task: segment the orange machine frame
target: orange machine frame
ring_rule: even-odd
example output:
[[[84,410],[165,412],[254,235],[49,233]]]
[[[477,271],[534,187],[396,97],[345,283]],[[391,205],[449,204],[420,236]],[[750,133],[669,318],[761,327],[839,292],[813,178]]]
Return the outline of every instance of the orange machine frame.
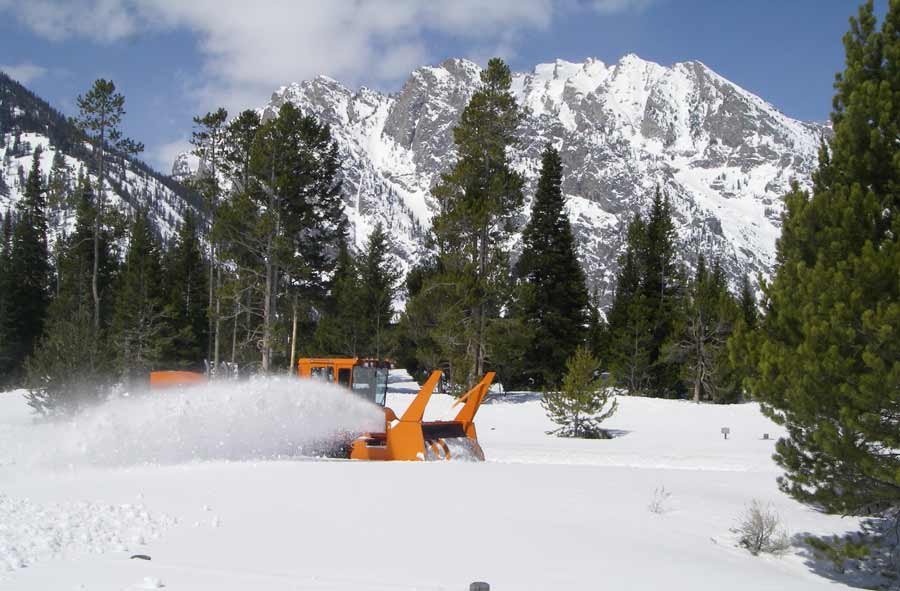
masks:
[[[331,367],[334,371],[334,382],[338,384],[339,369],[349,369],[351,372],[351,381],[352,379],[352,369],[361,362],[359,358],[303,358],[298,360],[297,364],[299,377],[308,378],[312,376],[312,369],[320,367]]]
[[[154,371],[150,373],[149,384],[152,389],[165,388],[186,385],[207,383],[208,379],[205,373],[187,371]]]
[[[480,460],[484,460],[483,454],[477,440],[474,418],[495,376],[494,372],[487,373],[483,379],[456,403],[464,405],[455,418],[449,421],[422,422],[428,402],[442,375],[442,371],[436,370],[431,375],[400,419],[389,407],[385,409],[385,432],[365,434],[354,441],[351,448],[350,458],[364,460],[401,460],[420,461],[425,459],[426,447],[439,459],[451,459],[450,449],[444,440],[445,434],[456,437],[463,436],[474,442]]]

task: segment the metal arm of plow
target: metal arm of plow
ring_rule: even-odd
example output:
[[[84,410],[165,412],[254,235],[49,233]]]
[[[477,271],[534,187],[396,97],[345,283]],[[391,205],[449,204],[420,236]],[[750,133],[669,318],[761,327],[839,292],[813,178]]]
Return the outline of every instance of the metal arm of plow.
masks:
[[[434,370],[413,401],[404,413],[400,422],[421,422],[429,400],[441,377],[442,373],[440,370]]]
[[[465,400],[465,403],[454,420],[466,423],[472,422],[495,376],[495,372],[488,372],[481,381],[460,399],[460,401]]]

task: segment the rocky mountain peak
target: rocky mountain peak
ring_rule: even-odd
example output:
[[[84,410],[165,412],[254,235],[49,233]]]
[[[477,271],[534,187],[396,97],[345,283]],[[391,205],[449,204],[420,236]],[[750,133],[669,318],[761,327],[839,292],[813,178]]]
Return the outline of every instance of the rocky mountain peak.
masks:
[[[564,186],[570,215],[590,282],[603,299],[608,298],[627,223],[635,215],[646,211],[657,185],[668,195],[674,207],[681,250],[689,264],[701,252],[722,257],[724,267],[732,277],[772,269],[775,242],[780,229],[781,198],[792,179],[807,185],[816,162],[819,137],[829,131],[824,125],[793,120],[757,96],[728,81],[697,60],[664,66],[628,53],[611,66],[593,57],[578,64],[559,59],[513,76],[512,92],[527,111],[519,144],[511,153],[514,166],[526,176],[528,194],[534,190],[543,147],[550,141],[560,149],[565,169]],[[423,252],[425,231],[436,208],[429,191],[455,160],[452,131],[468,101],[480,84],[480,66],[465,59],[448,59],[438,65],[417,67],[397,93],[389,95],[368,89],[351,90],[326,76],[280,88],[262,111],[270,114],[287,100],[329,122],[343,156],[344,189],[348,216],[359,245],[379,219],[393,234],[395,251],[408,268]],[[521,213],[522,222],[527,219],[528,206]]]

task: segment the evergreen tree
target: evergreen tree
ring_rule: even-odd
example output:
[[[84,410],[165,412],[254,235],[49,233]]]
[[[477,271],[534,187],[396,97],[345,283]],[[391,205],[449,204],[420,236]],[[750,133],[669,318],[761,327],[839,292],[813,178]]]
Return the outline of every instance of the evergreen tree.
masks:
[[[754,373],[754,349],[760,317],[756,294],[746,273],[742,278],[740,289],[737,300],[737,315],[734,324],[734,329],[727,342],[727,386],[735,395],[735,399],[741,399],[749,395],[747,384]]]
[[[12,350],[12,318],[9,297],[14,282],[12,274],[11,262],[12,252],[12,236],[13,230],[11,210],[7,209],[0,227],[0,386],[7,385],[12,376],[13,355]]]
[[[454,130],[454,142],[458,157],[455,165],[434,190],[440,209],[432,224],[433,240],[440,263],[441,274],[432,278],[422,293],[441,307],[439,323],[428,327],[430,341],[440,344],[441,364],[447,368],[450,381],[473,384],[484,371],[487,362],[486,345],[489,324],[497,318],[504,301],[508,299],[510,278],[508,257],[505,247],[514,229],[515,216],[523,201],[523,179],[509,164],[507,149],[516,144],[516,133],[523,116],[510,90],[511,76],[509,66],[495,57],[481,74],[481,87],[474,93]],[[422,308],[414,303],[413,310]]]
[[[155,369],[164,352],[164,297],[165,293],[161,261],[161,249],[146,211],[138,209],[131,227],[129,245],[117,284],[114,313],[112,324],[112,338],[117,354],[117,366],[126,379],[143,379],[146,374]]]
[[[63,251],[56,255],[59,261],[58,276],[59,292],[52,305],[51,316],[71,316],[84,313],[93,320],[93,305],[92,284],[94,269],[94,224],[97,214],[95,205],[96,201],[92,184],[87,176],[79,175],[74,197],[76,204],[75,228],[64,242]],[[103,224],[98,245],[98,290],[102,298],[110,297],[118,268],[118,252],[115,247],[115,239],[110,229]],[[112,314],[112,306],[101,309],[101,331],[107,328]]]
[[[165,357],[173,366],[200,368],[207,351],[208,331],[207,318],[208,302],[207,277],[202,255],[202,247],[195,218],[189,210],[185,215],[174,244],[170,250],[166,266],[169,287],[167,316],[170,327],[169,331],[170,337]]]
[[[682,283],[675,252],[675,233],[669,200],[657,186],[646,225],[646,235],[642,256],[642,291],[647,308],[652,337],[649,348],[649,358],[651,379],[647,392],[656,397],[673,397],[680,391],[678,365],[666,359],[663,349],[671,337],[677,322],[677,314],[681,308]]]
[[[389,248],[391,244],[380,220],[370,235],[360,262],[360,276],[363,316],[365,320],[365,333],[368,342],[363,354],[379,359],[383,358],[385,351],[385,335],[394,314],[393,302],[397,292],[400,276]]]
[[[216,239],[239,272],[263,278],[257,284],[261,295],[260,367],[266,373],[272,368],[278,338],[280,302],[286,291],[321,298],[328,274],[333,270],[334,256],[339,238],[345,229],[340,191],[338,152],[327,125],[320,124],[314,117],[305,115],[288,102],[280,108],[279,115],[256,128],[248,157],[245,142],[254,123],[251,117],[242,115],[229,129],[236,131],[236,143],[229,148],[227,159],[238,182],[235,191],[220,209],[217,222]]]
[[[96,219],[94,196],[89,179],[80,174],[75,194],[77,204],[75,229],[62,244],[62,252],[58,253],[58,294],[51,303],[44,332],[33,355],[27,359],[25,384],[29,391],[27,397],[29,405],[41,414],[49,415],[73,411],[103,399],[111,385],[115,352],[109,348],[106,330],[112,314],[112,306],[103,307],[100,332],[95,329],[93,320],[94,302],[92,295],[94,223]],[[98,246],[98,289],[103,298],[110,297],[118,266],[118,257],[111,234],[104,227]]]
[[[643,286],[644,267],[642,254],[647,240],[645,223],[640,215],[636,215],[629,224],[625,251],[619,259],[613,300],[608,316],[608,343],[610,358],[610,369],[617,385],[635,394],[646,393],[652,381],[650,356],[653,342],[651,311]]]
[[[590,352],[587,347],[579,346],[571,358],[567,360],[566,371],[560,392],[545,392],[541,403],[550,419],[561,427],[551,432],[563,437],[597,438],[606,436],[599,425],[617,411],[617,402],[610,389],[597,375],[600,363]]]
[[[228,135],[227,112],[223,107],[194,119],[195,130],[192,135],[191,142],[194,147],[193,154],[198,157],[202,165],[197,177],[191,184],[204,199],[206,218],[210,228],[214,226],[222,191],[220,180],[223,164],[226,140]],[[217,292],[217,286],[221,289],[221,278],[218,268],[215,239],[209,232],[208,241],[208,308],[207,313],[208,319],[209,349],[207,358],[211,360],[213,369],[219,366],[220,345],[221,299]]]
[[[324,315],[317,327],[315,336],[318,349],[328,355],[355,357],[364,356],[362,349],[365,338],[364,331],[368,328],[363,308],[363,290],[360,279],[358,265],[349,250],[346,240],[342,240],[339,246],[335,272],[331,282],[330,292],[324,303],[323,309]]]
[[[751,330],[756,328],[759,318],[758,304],[755,292],[753,288],[748,275],[745,273],[742,277],[740,289],[738,296],[738,304],[741,314],[741,319],[746,326]]]
[[[725,276],[718,260],[714,261],[712,270],[707,267],[705,257],[701,254],[698,258],[697,269],[694,279],[687,287],[687,296],[683,301],[684,309],[670,341],[665,350],[666,359],[680,365],[683,378],[691,385],[693,400],[699,402],[704,399],[720,402],[734,402],[739,393],[728,378],[729,370],[726,346],[738,314],[737,306],[728,290]]]
[[[95,160],[98,178],[96,199],[94,204],[95,216],[93,227],[93,264],[91,286],[94,310],[93,315],[94,330],[99,333],[101,326],[101,305],[100,274],[101,246],[105,209],[105,191],[110,152],[126,155],[138,154],[143,150],[143,145],[122,136],[120,128],[124,110],[124,96],[117,92],[113,82],[98,78],[86,95],[76,97],[80,115],[75,122],[85,134],[92,147],[92,153]]]
[[[219,248],[220,260],[229,260],[228,270],[223,276],[222,286],[218,291],[228,304],[231,335],[230,360],[231,364],[252,365],[257,362],[262,293],[258,286],[257,264],[250,248],[242,243],[242,237],[252,235],[252,222],[242,217],[244,210],[256,217],[250,193],[257,189],[252,177],[250,166],[252,147],[261,123],[259,114],[252,110],[245,110],[227,124],[222,154],[222,173],[231,185],[230,193],[217,212],[217,218],[212,228],[212,236]],[[220,219],[224,213],[227,219]]]
[[[52,272],[47,242],[48,226],[46,215],[45,190],[40,169],[41,151],[39,147],[34,153],[32,166],[28,176],[22,200],[17,205],[17,222],[13,232],[9,270],[11,282],[7,296],[8,304],[9,331],[6,335],[11,356],[12,372],[18,375],[27,356],[31,354],[43,330],[51,293]]]
[[[38,413],[44,415],[55,415],[72,413],[88,405],[103,401],[111,385],[110,352],[103,340],[98,340],[93,325],[92,316],[83,312],[78,312],[73,316],[53,316],[49,325],[34,354],[27,359],[25,384],[28,389],[26,396],[29,405]]]
[[[871,0],[863,6],[845,38],[846,70],[836,78],[833,115],[834,138],[822,149],[811,195],[796,187],[787,195],[782,234],[777,246],[777,269],[771,284],[765,286],[766,304],[755,359],[757,372],[749,381],[754,395],[763,401],[764,412],[786,427],[788,436],[778,441],[775,458],[786,472],[779,485],[794,497],[830,511],[852,514],[900,504],[900,389],[900,179],[900,144],[900,110],[896,101],[900,93],[900,2],[892,0],[879,32]]]
[[[528,366],[537,378],[537,385],[557,384],[565,368],[566,362],[585,340],[589,301],[584,272],[579,262],[561,188],[562,178],[562,162],[557,150],[548,144],[543,154],[541,173],[532,208],[531,217],[523,232],[523,249],[515,271],[520,281],[518,309],[524,323],[530,329],[531,341],[524,351]]]

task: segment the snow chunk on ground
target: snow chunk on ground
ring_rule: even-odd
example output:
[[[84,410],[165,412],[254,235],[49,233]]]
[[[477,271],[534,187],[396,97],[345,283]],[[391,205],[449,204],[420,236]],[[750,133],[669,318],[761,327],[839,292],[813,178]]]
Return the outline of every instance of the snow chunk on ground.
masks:
[[[71,502],[42,505],[0,494],[0,575],[56,557],[78,554],[98,554],[108,552],[126,552],[134,550],[159,537],[163,531],[175,523],[175,519],[162,515],[152,515],[141,505],[122,504],[118,505],[84,502]]]

